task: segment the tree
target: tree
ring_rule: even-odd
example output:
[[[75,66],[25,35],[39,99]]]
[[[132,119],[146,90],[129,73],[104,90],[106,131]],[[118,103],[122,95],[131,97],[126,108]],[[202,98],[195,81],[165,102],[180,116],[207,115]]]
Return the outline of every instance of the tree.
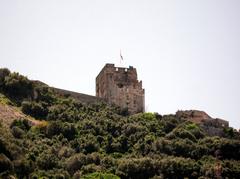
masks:
[[[11,131],[13,135],[15,138],[19,138],[19,139],[23,137],[25,133],[24,130],[23,130],[20,128],[16,126],[15,126],[13,127],[12,127]]]
[[[14,72],[15,73],[11,73],[7,76],[4,79],[3,91],[9,96],[12,98],[13,98],[18,101],[23,99],[26,98],[30,98],[32,97],[33,89],[33,83],[25,77],[19,74]]]
[[[52,121],[54,122],[49,123],[48,127],[47,125],[46,133],[48,137],[51,137],[55,135],[59,135],[61,133],[62,129],[61,123],[56,121]]]
[[[154,168],[154,164],[155,165],[152,159],[148,158],[141,158],[139,159],[123,159],[119,161],[119,164],[116,173],[118,175],[122,178],[143,179],[148,178],[149,178],[154,176],[156,172]]]
[[[0,71],[0,89],[1,91],[3,87],[5,82],[5,78],[8,76],[10,75],[8,74],[12,73],[8,70],[10,69],[5,68],[1,68]]]
[[[68,159],[66,162],[66,168],[68,172],[72,175],[78,170],[80,170],[82,166],[86,164],[87,163],[86,160],[86,155],[79,153],[81,154],[76,154]]]
[[[13,164],[12,163],[7,156],[1,153],[0,156],[0,167],[1,165],[0,169],[0,173],[8,171],[12,171],[13,169]]]
[[[46,104],[42,103],[33,102],[27,101],[23,101],[21,105],[22,105],[22,109],[23,113],[24,113],[36,118],[45,119],[48,113],[48,110]]]
[[[49,170],[54,168],[57,167],[58,163],[58,160],[56,156],[49,151],[46,151],[41,154],[40,155],[37,159],[37,163],[40,169]]]

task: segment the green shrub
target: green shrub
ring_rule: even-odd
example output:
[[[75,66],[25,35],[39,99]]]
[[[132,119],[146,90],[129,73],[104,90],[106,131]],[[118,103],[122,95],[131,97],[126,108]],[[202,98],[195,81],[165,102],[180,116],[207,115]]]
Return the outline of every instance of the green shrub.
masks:
[[[65,146],[64,146],[59,150],[58,155],[58,157],[61,158],[68,158],[74,154],[75,152],[72,148]]]
[[[152,120],[156,120],[156,114],[148,112],[149,113],[143,113],[142,117],[147,120],[149,121]]]
[[[77,131],[74,125],[66,122],[63,123],[59,121],[53,121],[52,123],[51,121],[47,127],[46,131],[46,135],[49,137],[53,137],[54,135],[58,135],[62,134],[63,136],[69,140],[70,140],[74,139],[76,134],[77,134]]]
[[[0,154],[0,167],[1,165],[0,169],[0,173],[8,171],[12,171],[13,169],[13,164],[12,163],[7,156],[1,153]]]
[[[86,165],[87,161],[86,159],[86,155],[79,153],[81,154],[76,154],[68,159],[66,162],[66,168],[68,172],[72,175],[78,170],[80,170],[83,165]]]
[[[14,162],[14,170],[18,177],[18,178],[22,178],[26,177],[29,178],[29,175],[33,172],[34,168],[33,163],[31,163],[28,161],[24,159],[20,159],[15,161]]]
[[[41,153],[37,159],[37,165],[38,165],[40,169],[47,170],[52,169],[58,166],[58,161],[59,161],[57,157],[49,151],[46,151],[42,153],[42,155]]]
[[[54,169],[50,170],[35,170],[32,174],[31,172],[30,178],[33,179],[70,179],[70,176],[68,172],[62,169]]]
[[[200,169],[198,164],[195,161],[188,158],[176,157],[164,157],[164,158],[157,161],[156,161],[155,165],[156,169],[159,173],[157,174],[161,174],[165,177],[163,178],[198,178],[198,174]]]
[[[20,128],[16,126],[15,126],[13,127],[12,127],[11,131],[13,135],[15,138],[19,138],[20,139],[21,137],[22,139],[25,134],[24,130],[23,130]]]
[[[62,128],[61,123],[56,121],[52,121],[54,122],[50,122],[48,126],[47,125],[46,133],[48,137],[54,137],[52,136],[57,135],[61,134]]]
[[[26,119],[16,119],[11,123],[10,128],[17,127],[25,131],[28,131],[31,127],[30,122]]]
[[[96,172],[94,173],[93,173],[83,176],[83,179],[119,179],[121,178],[113,174],[102,173]]]
[[[10,73],[9,69],[5,68],[0,68],[0,89],[1,91],[3,87],[5,82],[5,78],[10,75],[11,71]]]
[[[101,166],[93,164],[87,164],[89,165],[84,165],[81,169],[81,170],[83,174],[87,174],[97,172],[101,172],[103,169]]]
[[[21,100],[25,98],[31,98],[33,94],[33,83],[25,77],[19,74],[14,72],[5,77],[4,82],[3,90],[6,94],[12,98],[16,99],[17,100]]]
[[[69,140],[70,140],[74,139],[76,134],[77,134],[77,131],[74,125],[75,124],[71,124],[66,122],[62,124],[61,132],[63,135],[63,136]]]
[[[6,132],[5,133],[0,135],[0,153],[4,154],[5,155],[11,160],[17,159],[18,158],[22,155],[23,151],[23,148],[20,147],[24,147],[19,144],[19,140],[17,140],[7,131],[3,129],[0,129],[2,134],[2,132]]]
[[[22,104],[22,109],[23,113],[24,113],[36,118],[45,119],[48,113],[48,109],[46,105],[47,104],[41,103],[39,103],[27,101],[23,101]]]
[[[48,103],[46,104],[50,105],[54,104],[54,101],[55,103],[57,99],[55,95],[54,94],[52,89],[45,85],[36,85],[34,89],[36,95],[35,98],[37,99],[34,99],[38,102]]]
[[[153,177],[156,171],[154,165],[155,165],[153,160],[149,158],[141,158],[139,159],[120,159],[116,173],[116,174],[122,178],[143,179]]]

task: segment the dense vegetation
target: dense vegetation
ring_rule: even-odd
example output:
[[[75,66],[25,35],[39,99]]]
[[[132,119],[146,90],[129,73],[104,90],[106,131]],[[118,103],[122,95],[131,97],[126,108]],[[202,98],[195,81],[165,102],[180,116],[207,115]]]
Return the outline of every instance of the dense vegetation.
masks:
[[[0,178],[6,178],[10,176],[18,178],[104,178],[108,179],[127,178],[143,179],[148,178],[214,178],[219,170],[222,177],[227,178],[240,178],[240,142],[239,133],[230,128],[223,129],[226,136],[210,136],[197,124],[177,118],[176,115],[166,115],[162,116],[156,113],[142,113],[130,116],[125,116],[126,113],[113,106],[102,103],[94,104],[84,104],[71,98],[59,95],[46,85],[39,82],[29,80],[25,77],[16,73],[12,73],[7,69],[0,69],[0,91],[10,106],[16,106],[24,113],[40,121],[38,124],[34,124],[28,119],[15,119],[9,127],[0,123]]]

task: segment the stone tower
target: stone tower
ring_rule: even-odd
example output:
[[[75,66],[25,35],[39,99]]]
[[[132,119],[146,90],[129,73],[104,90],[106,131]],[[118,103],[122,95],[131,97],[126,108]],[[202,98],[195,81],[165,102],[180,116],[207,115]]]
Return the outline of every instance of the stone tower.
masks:
[[[143,88],[142,90],[142,81],[138,81],[136,68],[133,68],[131,65],[129,68],[115,67],[114,64],[106,64],[99,74],[96,78],[96,96],[105,99],[108,103],[117,105],[123,109],[127,108],[130,114],[138,113],[140,112],[144,112],[145,104],[145,92]]]

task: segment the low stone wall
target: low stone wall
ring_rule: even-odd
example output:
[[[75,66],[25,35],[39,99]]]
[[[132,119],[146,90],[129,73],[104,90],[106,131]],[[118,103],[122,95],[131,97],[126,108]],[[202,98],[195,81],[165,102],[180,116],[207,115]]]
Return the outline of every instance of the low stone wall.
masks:
[[[85,94],[75,92],[61,89],[55,88],[51,88],[56,92],[60,94],[60,95],[67,96],[71,97],[77,100],[82,103],[87,103],[87,104],[99,102],[104,102],[104,100],[95,96],[93,96]]]

